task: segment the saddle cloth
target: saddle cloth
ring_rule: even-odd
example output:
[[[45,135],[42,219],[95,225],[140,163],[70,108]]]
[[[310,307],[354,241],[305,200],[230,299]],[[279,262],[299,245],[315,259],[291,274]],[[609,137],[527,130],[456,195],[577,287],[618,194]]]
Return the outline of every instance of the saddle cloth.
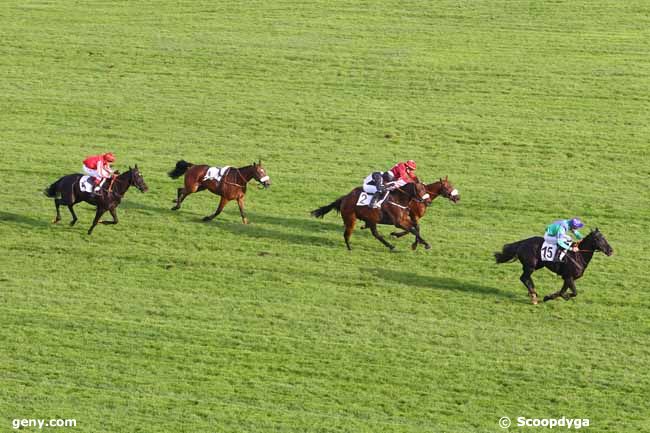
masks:
[[[549,243],[545,241],[542,246],[540,252],[540,260],[548,262],[561,262],[564,254],[558,254],[563,251],[555,244]],[[562,255],[562,257],[559,256]]]
[[[80,178],[79,185],[81,191],[84,192],[90,193],[94,192],[94,187],[95,187],[94,183],[90,180],[92,176],[85,175]],[[101,187],[104,183],[106,179],[102,179],[99,186]]]
[[[363,192],[361,192],[357,201],[357,206],[369,206],[370,203],[374,195],[374,194]],[[379,207],[387,199],[389,194],[386,194],[385,198],[379,202],[378,203]]]
[[[210,167],[206,173],[206,174],[203,179],[204,181],[207,180],[216,180],[217,182],[221,181],[222,178],[227,172],[230,168],[230,166],[226,166],[222,167]]]

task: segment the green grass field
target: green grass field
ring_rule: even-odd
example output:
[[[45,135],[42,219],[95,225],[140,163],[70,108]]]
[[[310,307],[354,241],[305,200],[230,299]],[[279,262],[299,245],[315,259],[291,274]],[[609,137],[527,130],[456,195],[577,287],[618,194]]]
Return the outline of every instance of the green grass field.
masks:
[[[589,432],[650,432],[649,312],[650,178],[650,5],[645,1],[583,1],[296,2],[6,1],[0,5],[0,182],[0,431],[12,431],[13,418],[75,418],[78,427],[51,431],[114,432],[499,432],[498,418],[590,418]],[[341,219],[334,213],[316,221],[308,213],[355,188],[369,172],[408,158],[417,159],[419,176],[429,183],[447,174],[463,197],[456,205],[439,197],[422,220],[422,233],[434,248],[411,252],[409,237],[397,241],[397,253],[390,253],[366,231],[354,232],[351,253],[344,248]],[[595,256],[573,299],[531,306],[517,264],[495,265],[492,254],[505,243],[540,234],[551,220],[576,215],[604,233],[616,254]],[[110,150],[116,152],[120,171],[138,163],[151,190],[144,195],[131,189],[119,209],[120,225],[98,227],[90,238],[86,234],[94,213],[89,205],[78,205],[79,223],[69,228],[66,208],[62,225],[51,225],[55,206],[40,191],[62,175],[80,171],[84,156]],[[205,192],[188,197],[179,213],[169,211],[180,183],[166,177],[176,161],[242,166],[262,158],[274,185],[268,190],[250,189],[246,201],[251,225],[242,226],[235,202],[210,224],[200,220],[217,206],[217,198]],[[562,281],[545,270],[533,275],[542,296],[560,288]]]

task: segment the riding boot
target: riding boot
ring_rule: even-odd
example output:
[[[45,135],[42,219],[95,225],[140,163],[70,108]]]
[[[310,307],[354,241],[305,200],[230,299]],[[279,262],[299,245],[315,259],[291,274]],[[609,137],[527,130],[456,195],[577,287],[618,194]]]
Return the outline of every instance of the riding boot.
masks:
[[[383,202],[383,200],[387,192],[388,191],[382,190],[378,190],[373,196],[369,205],[369,207],[374,208],[380,208],[381,206],[380,202]]]

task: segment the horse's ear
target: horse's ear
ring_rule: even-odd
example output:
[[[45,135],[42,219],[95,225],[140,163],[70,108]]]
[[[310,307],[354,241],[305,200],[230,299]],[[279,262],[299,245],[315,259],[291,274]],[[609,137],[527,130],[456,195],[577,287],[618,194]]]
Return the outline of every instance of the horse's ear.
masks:
[[[134,168],[137,170],[138,170],[138,166],[136,163]]]
[[[448,175],[445,176],[445,181],[448,181]]]
[[[257,163],[253,162],[253,167],[256,167],[257,165]]]
[[[129,166],[129,170],[132,170],[131,166]]]

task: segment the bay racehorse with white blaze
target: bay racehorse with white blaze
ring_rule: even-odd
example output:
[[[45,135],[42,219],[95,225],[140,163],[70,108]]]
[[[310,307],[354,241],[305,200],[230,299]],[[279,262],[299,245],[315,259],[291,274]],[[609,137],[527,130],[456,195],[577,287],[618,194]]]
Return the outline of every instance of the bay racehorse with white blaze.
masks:
[[[457,189],[448,181],[447,175],[444,179],[441,178],[437,181],[429,184],[425,184],[425,190],[429,193],[431,202],[432,201],[439,196],[446,198],[453,203],[456,203],[461,199]],[[426,202],[412,200],[409,205],[411,212],[411,217],[415,223],[419,228],[419,221],[424,215],[429,206]],[[406,231],[401,232],[392,232],[391,235],[398,238],[410,233]],[[414,242],[412,246],[413,251],[417,248],[418,242]]]
[[[535,270],[545,267],[564,279],[564,284],[560,290],[544,297],[544,301],[552,300],[560,296],[567,300],[578,295],[574,281],[582,277],[595,252],[602,251],[608,256],[613,255],[613,250],[601,232],[597,228],[576,244],[579,248],[578,252],[568,251],[563,262],[541,261],[541,249],[544,242],[544,237],[533,237],[509,244],[504,245],[501,251],[494,254],[497,263],[502,263],[519,260],[523,268],[523,272],[520,279],[528,290],[532,303],[538,304],[538,296],[531,275]],[[567,289],[571,289],[571,294],[566,294]]]
[[[102,215],[108,210],[114,221],[102,221],[101,224],[118,224],[116,209],[130,186],[135,186],[140,192],[146,192],[148,188],[136,164],[133,168],[129,167],[128,171],[120,174],[116,172],[113,177],[103,183],[100,194],[82,191],[80,187],[80,179],[86,175],[80,174],[74,174],[63,176],[44,190],[46,196],[54,199],[56,210],[56,216],[53,223],[58,223],[61,219],[59,208],[62,204],[67,206],[73,218],[69,225],[73,226],[78,219],[72,206],[80,202],[86,202],[96,207],[96,215],[88,232],[89,236],[99,222]]]
[[[210,221],[220,214],[227,203],[232,200],[237,200],[243,224],[249,224],[244,209],[244,201],[248,182],[254,179],[264,188],[271,186],[271,181],[261,161],[244,167],[229,167],[220,180],[206,178],[210,165],[196,165],[180,159],[176,164],[175,168],[167,174],[174,180],[184,174],[184,186],[177,189],[177,198],[173,201],[176,205],[170,210],[179,210],[183,201],[188,195],[207,189],[214,194],[221,196],[219,204],[214,213],[203,218],[204,221]]]
[[[424,244],[426,249],[430,249],[431,245],[421,237],[419,228],[410,215],[409,205],[412,200],[429,203],[431,199],[422,183],[417,181],[403,186],[391,191],[386,199],[379,208],[371,208],[366,205],[357,205],[359,197],[363,191],[359,186],[346,195],[327,205],[321,207],[311,212],[314,217],[321,218],[333,209],[339,211],[343,219],[345,227],[344,238],[347,248],[351,250],[349,241],[357,219],[363,220],[374,236],[378,240],[392,251],[395,247],[387,241],[377,230],[377,224],[393,225],[414,235],[418,243]]]

